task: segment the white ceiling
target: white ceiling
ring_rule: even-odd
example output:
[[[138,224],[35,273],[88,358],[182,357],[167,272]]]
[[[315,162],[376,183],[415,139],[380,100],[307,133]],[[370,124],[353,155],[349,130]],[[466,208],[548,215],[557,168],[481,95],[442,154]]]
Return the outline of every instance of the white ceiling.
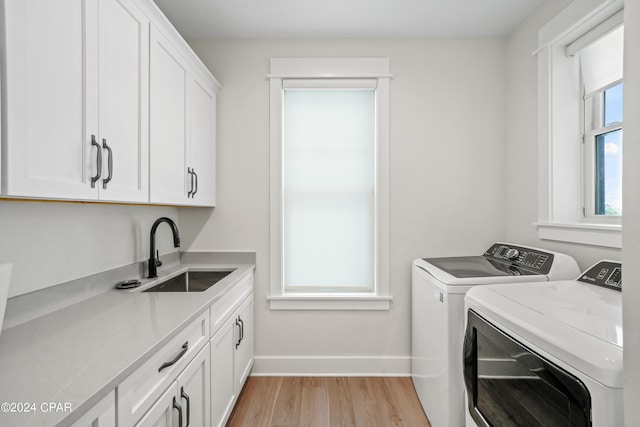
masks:
[[[509,33],[532,11],[545,0],[154,0],[185,38],[189,39],[210,38],[280,38],[417,37],[457,37],[502,36]]]

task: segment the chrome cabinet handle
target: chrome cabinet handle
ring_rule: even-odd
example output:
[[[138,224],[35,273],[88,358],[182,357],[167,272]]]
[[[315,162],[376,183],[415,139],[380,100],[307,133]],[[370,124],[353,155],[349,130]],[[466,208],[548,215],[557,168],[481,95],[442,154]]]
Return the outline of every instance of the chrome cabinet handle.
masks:
[[[185,393],[184,388],[185,387],[181,387],[181,398],[185,399],[187,404],[186,407],[187,416],[186,417],[186,426],[184,427],[189,427],[190,423],[190,399],[187,393]]]
[[[100,145],[97,143],[95,135],[91,135],[91,144],[97,148],[97,171],[95,176],[91,178],[91,188],[95,188],[95,184],[99,179],[102,173],[102,153]]]
[[[189,198],[191,197],[193,193],[194,183],[194,179],[192,170],[189,166],[187,169],[187,171],[190,177],[190,188],[188,192],[187,197]]]
[[[197,192],[198,190],[198,176],[194,169],[192,167],[192,171],[194,178],[195,176],[195,188],[191,196],[193,198]]]
[[[183,412],[182,408],[178,403],[176,400],[176,398],[174,395],[173,400],[173,408],[177,410],[178,411],[179,419],[179,427],[183,427],[182,416],[183,416]]]
[[[183,344],[183,345],[180,351],[179,352],[171,361],[163,363],[160,367],[158,371],[159,372],[160,372],[164,369],[173,365],[188,351],[188,341]]]
[[[113,174],[113,153],[111,147],[108,146],[107,143],[106,139],[103,138],[102,143],[102,148],[106,150],[107,150],[108,158],[108,174],[107,178],[103,179],[103,189],[107,189],[107,184],[112,180]]]

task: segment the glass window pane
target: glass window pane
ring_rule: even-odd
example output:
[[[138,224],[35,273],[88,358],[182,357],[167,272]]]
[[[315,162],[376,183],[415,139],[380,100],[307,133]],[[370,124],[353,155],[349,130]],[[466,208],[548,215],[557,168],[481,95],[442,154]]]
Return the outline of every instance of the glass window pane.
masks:
[[[291,89],[284,92],[283,180],[284,184],[283,209],[284,282],[286,288],[309,288],[372,290],[374,283],[374,251],[375,127],[375,99],[373,90],[329,90]]]
[[[595,155],[596,159],[596,192],[595,215],[609,215],[614,216],[622,214],[622,129],[613,131],[598,135],[596,137]]]
[[[608,126],[616,122],[623,122],[623,82],[603,92],[604,94],[604,125]]]

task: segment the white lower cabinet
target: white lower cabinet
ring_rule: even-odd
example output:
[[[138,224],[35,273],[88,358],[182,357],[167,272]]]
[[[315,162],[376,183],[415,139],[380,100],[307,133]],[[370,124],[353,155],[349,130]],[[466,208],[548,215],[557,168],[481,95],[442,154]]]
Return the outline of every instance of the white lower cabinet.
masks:
[[[234,360],[235,352],[235,318],[230,318],[223,326],[213,337],[210,344],[212,365],[211,374],[211,384],[212,398],[211,402],[212,426],[214,427],[223,426],[231,413],[236,398],[235,389]]]
[[[208,343],[178,377],[153,405],[149,410],[134,426],[139,427],[209,427],[210,399],[209,375],[210,357]]]
[[[253,306],[253,293],[251,293],[224,324],[213,337],[210,344],[212,365],[211,372],[211,385],[212,397],[211,412],[212,426],[224,426],[226,423],[238,396],[251,369],[253,362],[253,318],[252,314]]]
[[[210,384],[210,356],[209,343],[203,349],[177,379],[178,395],[184,416],[183,421],[183,426],[196,427],[208,427],[210,424],[210,403],[211,399]]]
[[[224,426],[253,365],[253,274],[247,274],[231,289],[223,295],[205,312],[200,315],[139,367],[117,387],[117,399],[111,395],[112,408],[117,401],[117,427],[195,427]],[[103,424],[100,410],[95,408],[82,423],[72,427],[99,426],[113,427],[115,422]],[[114,420],[116,412],[114,407],[112,411]],[[101,421],[97,424],[91,424],[97,419]]]
[[[182,410],[176,397],[177,391],[177,386],[174,382],[171,387],[165,391],[146,414],[140,419],[136,425],[136,427],[164,427],[179,426],[179,415],[181,414],[175,411],[178,407]]]
[[[116,415],[115,394],[114,390],[104,398],[92,408],[88,411],[79,419],[70,426],[72,427],[116,427]]]
[[[238,310],[237,318],[239,327],[237,330],[240,335],[238,340],[234,345],[235,349],[234,366],[234,374],[236,394],[239,394],[249,374],[253,364],[253,294],[251,294],[243,303]]]

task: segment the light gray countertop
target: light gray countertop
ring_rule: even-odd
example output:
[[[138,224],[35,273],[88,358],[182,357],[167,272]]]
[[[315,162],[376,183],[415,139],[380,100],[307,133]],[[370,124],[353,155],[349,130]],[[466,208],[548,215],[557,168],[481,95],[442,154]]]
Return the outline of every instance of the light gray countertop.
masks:
[[[188,270],[239,267],[207,291],[191,293],[152,293],[112,290],[30,321],[4,330],[0,336],[0,426],[46,426],[69,425],[102,399],[139,366],[188,324],[256,267],[252,264],[227,265],[213,264],[181,264],[161,271],[161,278]],[[36,412],[7,413],[5,402],[35,404]],[[49,412],[40,410],[43,403],[69,404],[72,411]]]

